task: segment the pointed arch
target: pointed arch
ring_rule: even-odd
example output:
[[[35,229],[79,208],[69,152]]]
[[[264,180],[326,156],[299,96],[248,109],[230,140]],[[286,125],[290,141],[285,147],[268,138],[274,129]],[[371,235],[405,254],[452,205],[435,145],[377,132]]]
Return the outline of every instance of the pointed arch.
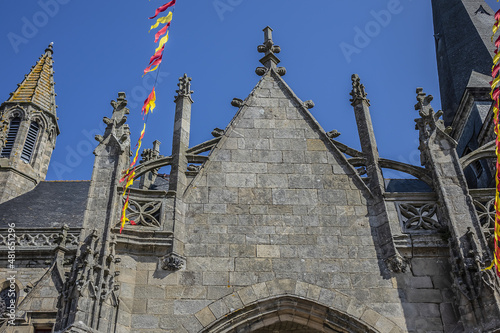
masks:
[[[12,150],[18,134],[21,122],[21,118],[18,116],[14,116],[10,121],[8,127],[7,134],[4,140],[3,145],[1,152],[0,157],[7,158],[9,158],[12,152]]]
[[[16,117],[17,117],[21,118],[21,122],[22,121],[27,119],[27,114],[26,110],[19,105],[16,105],[5,111],[5,119],[11,120],[12,119]]]
[[[303,282],[286,279],[278,279],[271,281],[265,282],[246,287],[232,294],[215,301],[196,313],[195,316],[203,328],[198,331],[202,333],[220,333],[257,332],[262,329],[277,326],[288,327],[292,324],[307,328],[313,332],[331,333],[336,332],[403,332],[400,328],[392,321],[366,305],[349,296],[334,290],[324,288]]]

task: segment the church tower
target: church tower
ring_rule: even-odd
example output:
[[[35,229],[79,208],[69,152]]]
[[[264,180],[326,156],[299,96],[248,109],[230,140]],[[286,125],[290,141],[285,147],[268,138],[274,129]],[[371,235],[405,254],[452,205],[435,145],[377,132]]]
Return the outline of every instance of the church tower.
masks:
[[[434,28],[434,35],[436,42],[436,51],[442,107],[444,114],[445,125],[451,125],[459,107],[463,95],[466,88],[471,85],[477,86],[489,86],[493,52],[494,48],[491,39],[491,28],[494,22],[494,12],[484,0],[432,0],[432,5]]]
[[[57,121],[53,74],[53,47],[51,43],[24,79],[6,101],[0,105],[0,203],[7,201],[31,190],[41,181],[45,179],[57,136],[60,132]]]
[[[490,92],[491,71],[494,46],[491,40],[491,29],[494,23],[494,12],[484,0],[432,0],[432,6],[436,47],[436,52],[443,117],[446,126],[451,126],[450,135],[457,143],[457,152],[460,158],[470,157],[480,154],[482,149],[487,149],[491,147],[494,135],[493,130],[493,113]],[[494,163],[485,159],[480,160],[476,158],[474,162],[465,165],[464,170],[469,188],[485,188],[494,186],[493,176],[495,171]]]

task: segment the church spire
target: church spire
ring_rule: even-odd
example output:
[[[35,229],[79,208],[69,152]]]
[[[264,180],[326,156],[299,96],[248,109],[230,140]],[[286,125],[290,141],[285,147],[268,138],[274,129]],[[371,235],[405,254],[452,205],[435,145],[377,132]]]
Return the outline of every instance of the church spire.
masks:
[[[0,104],[0,185],[0,203],[11,199],[33,189],[39,182],[44,180],[46,175],[59,130],[56,113],[55,96],[53,74],[53,44],[51,43],[17,88],[4,103]]]
[[[491,71],[493,47],[491,40],[491,27],[494,22],[494,12],[484,0],[432,0],[432,6],[438,70],[442,107],[444,113],[443,117],[446,125],[450,125],[457,111],[460,101],[472,75],[478,73],[488,75]]]
[[[30,72],[26,75],[24,79],[10,96],[6,103],[32,103],[34,104],[43,110],[50,113],[54,116],[56,115],[56,107],[55,100],[54,81],[53,77],[54,73],[53,68],[53,61],[52,57],[53,53],[53,43],[50,43],[42,55],[37,62],[35,66],[32,67]]]

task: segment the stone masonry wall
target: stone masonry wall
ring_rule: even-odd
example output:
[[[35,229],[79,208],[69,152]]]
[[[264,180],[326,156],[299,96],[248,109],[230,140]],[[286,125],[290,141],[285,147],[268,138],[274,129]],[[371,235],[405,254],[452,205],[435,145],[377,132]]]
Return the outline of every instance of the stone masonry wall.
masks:
[[[135,332],[198,332],[218,319],[251,303],[280,292],[305,297],[345,312],[383,332],[443,330],[440,312],[442,300],[450,298],[439,291],[449,282],[441,277],[447,267],[428,268],[435,259],[417,259],[414,272],[392,278],[378,256],[370,225],[376,219],[368,214],[366,189],[351,167],[329,142],[323,132],[280,78],[274,73],[265,76],[240,109],[202,170],[189,187],[183,199],[187,206],[185,219],[187,240],[185,245],[186,267],[177,272],[161,271],[156,257],[128,257],[137,267],[134,291],[127,289],[125,297],[134,297],[130,328]],[[305,285],[308,292],[301,292]]]

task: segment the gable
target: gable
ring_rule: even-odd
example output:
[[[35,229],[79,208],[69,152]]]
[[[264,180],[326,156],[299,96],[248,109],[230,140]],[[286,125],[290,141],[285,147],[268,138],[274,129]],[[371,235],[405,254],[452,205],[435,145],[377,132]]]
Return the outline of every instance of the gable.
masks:
[[[341,189],[359,189],[368,193],[366,186],[342,153],[335,147],[317,122],[278,74],[271,69],[259,82],[226,129],[222,138],[213,150],[201,172],[193,181],[191,187],[196,188],[205,184],[209,186],[224,186],[228,188],[273,188],[274,204],[284,201],[282,197],[299,197],[303,200],[324,195],[322,190]],[[189,187],[187,193],[191,192]]]

